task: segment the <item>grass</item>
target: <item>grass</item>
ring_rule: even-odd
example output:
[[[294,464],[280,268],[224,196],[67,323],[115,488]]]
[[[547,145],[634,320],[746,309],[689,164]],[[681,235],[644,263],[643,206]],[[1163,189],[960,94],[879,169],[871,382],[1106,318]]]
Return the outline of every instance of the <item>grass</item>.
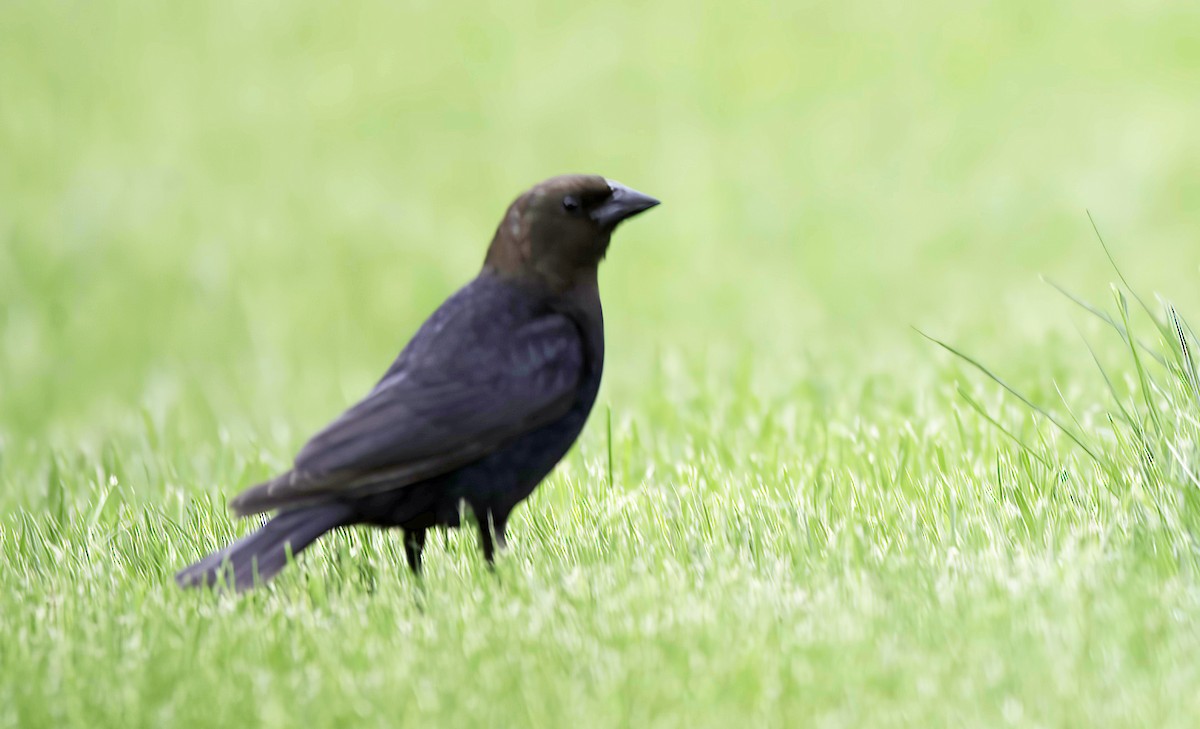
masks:
[[[1048,3],[704,7],[661,0],[631,12],[611,3],[478,5],[471,14],[434,4],[210,3],[186,6],[108,3],[6,3],[0,13],[0,352],[0,727],[305,725],[761,726],[1190,726],[1200,707],[1200,586],[1197,574],[1200,414],[1194,333],[1200,194],[1193,102],[1200,16],[1186,5]],[[327,538],[269,588],[240,598],[179,592],[169,578],[178,567],[254,526],[229,520],[225,498],[285,466],[305,437],[365,390],[428,311],[473,273],[502,208],[523,185],[566,170],[596,170],[663,198],[665,205],[621,230],[602,274],[610,352],[600,403],[577,448],[513,518],[510,551],[490,575],[469,532],[432,539],[423,582],[408,576],[397,536],[358,529]],[[1084,211],[1091,207],[1124,276],[1112,273]],[[971,359],[954,358],[911,331],[913,324]],[[1172,307],[1133,292],[1172,291]]]

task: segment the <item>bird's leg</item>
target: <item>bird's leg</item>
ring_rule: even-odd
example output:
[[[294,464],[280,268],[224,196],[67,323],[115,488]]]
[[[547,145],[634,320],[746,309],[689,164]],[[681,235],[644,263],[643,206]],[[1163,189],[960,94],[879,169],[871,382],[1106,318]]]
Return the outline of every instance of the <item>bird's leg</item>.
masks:
[[[498,516],[493,516],[493,529],[497,548],[501,551],[507,550],[506,529],[506,518],[502,518]]]
[[[424,547],[426,536],[426,531],[424,528],[405,532],[404,544],[407,561],[413,573],[419,575],[422,570],[422,552]]]
[[[490,513],[485,513],[484,518],[478,519],[478,524],[481,541],[481,545],[486,562],[487,561],[489,568],[494,568],[495,558],[495,552],[492,535],[492,526]]]

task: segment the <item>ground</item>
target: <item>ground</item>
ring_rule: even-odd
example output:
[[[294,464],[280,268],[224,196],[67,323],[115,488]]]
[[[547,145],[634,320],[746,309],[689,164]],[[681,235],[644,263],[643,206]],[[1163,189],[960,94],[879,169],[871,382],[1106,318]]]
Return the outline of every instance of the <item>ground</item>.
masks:
[[[1156,292],[1200,318],[1200,138],[1195,131],[1200,9],[1181,3],[994,2],[921,4],[558,3],[153,4],[112,1],[3,4],[0,14],[0,727],[525,725],[532,726],[1191,726],[1200,708],[1200,584],[1198,574],[1200,400],[1171,327],[1157,331],[1132,294],[1169,325]],[[303,440],[371,386],[424,316],[475,272],[505,205],[524,187],[559,172],[598,172],[661,198],[665,204],[621,229],[601,273],[609,338],[606,383],[580,444],[510,522],[511,549],[490,574],[469,531],[431,539],[424,581],[407,574],[399,536],[355,529],[325,540],[270,587],[243,597],[178,591],[172,572],[255,524],[233,521],[223,505],[234,492],[285,467]],[[1120,281],[1089,222],[1089,209],[1124,275],[1133,346],[1110,282]],[[960,350],[1030,400],[1032,409],[971,363],[922,337],[914,327]],[[1043,275],[1112,317],[1112,328],[1053,289]]]

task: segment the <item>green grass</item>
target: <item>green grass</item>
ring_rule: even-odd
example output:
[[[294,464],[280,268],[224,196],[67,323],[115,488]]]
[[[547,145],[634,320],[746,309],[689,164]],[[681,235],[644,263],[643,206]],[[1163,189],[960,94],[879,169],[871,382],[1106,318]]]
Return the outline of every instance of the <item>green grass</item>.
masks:
[[[0,4],[0,660],[0,727],[525,725],[536,726],[1191,726],[1200,710],[1200,482],[1199,345],[1182,320],[1199,316],[1200,138],[1194,131],[1200,12],[1189,4],[1051,2],[875,4],[568,3],[296,3],[157,4],[116,1]],[[243,597],[179,592],[174,570],[252,527],[229,519],[223,500],[286,465],[303,439],[367,389],[422,318],[474,272],[503,207],[523,186],[563,171],[598,171],[662,198],[664,205],[620,231],[602,273],[610,353],[599,405],[577,448],[513,518],[510,551],[490,575],[469,532],[432,539],[423,582],[408,576],[398,535],[352,530],[323,541],[268,588]],[[1084,212],[1091,209],[1128,283],[1112,271]],[[985,373],[918,336],[913,325],[977,362]],[[1147,291],[1168,291],[1180,314],[1182,341],[1170,312]],[[1102,315],[1096,317],[1038,280],[1041,273]]]

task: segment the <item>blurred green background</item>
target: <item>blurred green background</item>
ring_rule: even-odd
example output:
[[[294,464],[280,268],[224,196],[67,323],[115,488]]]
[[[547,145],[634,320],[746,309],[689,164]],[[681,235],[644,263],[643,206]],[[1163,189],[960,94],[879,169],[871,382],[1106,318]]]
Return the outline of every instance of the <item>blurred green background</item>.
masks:
[[[1200,5],[1174,2],[681,3],[517,3],[7,2],[0,9],[0,430],[9,441],[86,439],[137,409],[211,408],[220,422],[255,430],[287,424],[307,433],[369,385],[427,313],[474,273],[503,207],[523,188],[551,174],[575,170],[605,174],[661,197],[665,206],[620,232],[602,275],[611,343],[606,400],[630,407],[665,352],[722,372],[752,352],[764,387],[805,378],[815,367],[847,373],[896,371],[931,358],[908,327],[930,327],[1004,361],[1022,362],[1047,327],[1070,330],[1066,307],[1037,277],[1042,272],[1100,299],[1111,274],[1086,220],[1090,208],[1133,280],[1195,304],[1200,222]]]
[[[1135,290],[1167,294],[1194,323],[1200,310],[1200,3],[1138,1],[848,3],[530,2],[44,2],[0,1],[0,580],[0,727],[309,725],[764,726],[1192,725],[1200,707],[1196,401],[1183,369],[1155,370],[1152,398],[1125,345],[1039,279],[1042,274],[1109,308],[1112,271],[1085,214],[1090,209]],[[604,390],[580,446],[513,517],[511,552],[489,573],[469,532],[432,540],[423,583],[406,575],[397,535],[349,529],[324,540],[270,587],[239,599],[176,590],[172,572],[254,526],[230,520],[222,499],[284,467],[303,439],[367,390],[430,310],[474,275],[505,205],[528,185],[562,171],[603,173],[663,199],[664,205],[620,229],[601,274],[609,341]],[[965,348],[1077,429],[1106,459],[1094,464],[1065,436],[916,334],[914,325]],[[1117,409],[1074,326],[1088,335],[1124,403]],[[1138,418],[1166,421],[1151,465]],[[1140,324],[1152,352],[1176,358],[1177,343]],[[978,415],[965,394],[1029,447],[1024,450]]]

